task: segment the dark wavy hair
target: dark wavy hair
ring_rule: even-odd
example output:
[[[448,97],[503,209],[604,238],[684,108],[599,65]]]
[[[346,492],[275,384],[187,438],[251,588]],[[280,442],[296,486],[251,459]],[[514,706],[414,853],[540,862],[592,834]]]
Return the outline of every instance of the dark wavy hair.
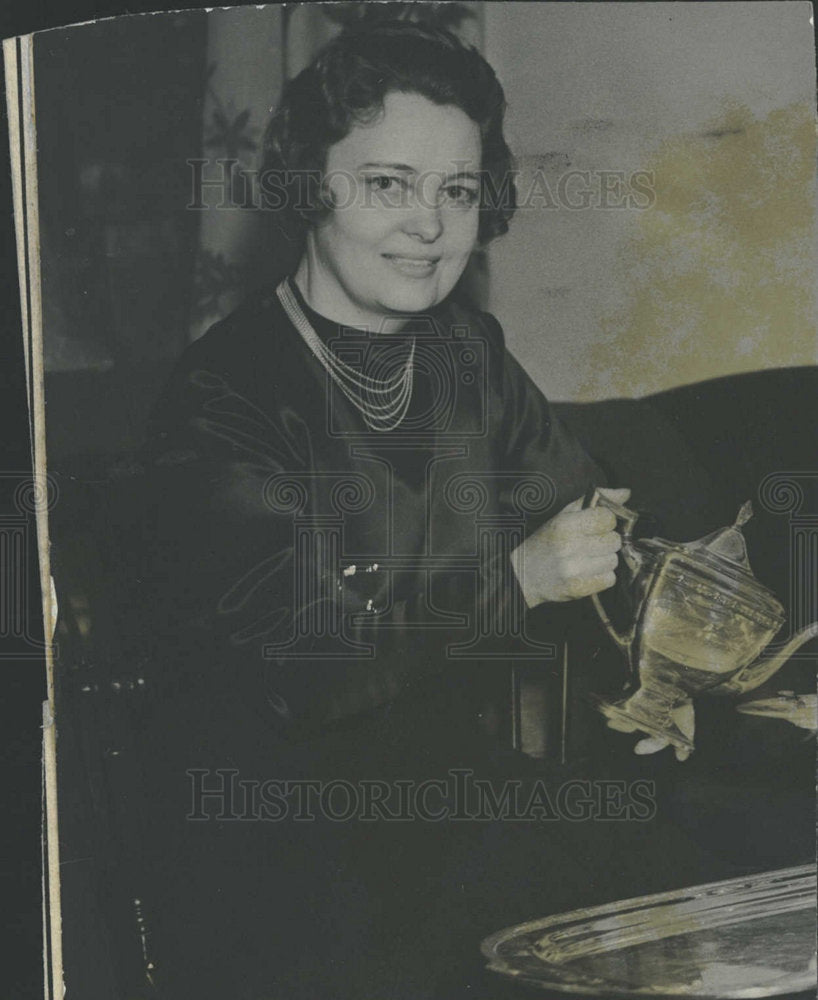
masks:
[[[264,141],[263,177],[277,177],[279,189],[285,191],[286,230],[291,239],[303,240],[307,227],[330,209],[321,197],[320,183],[330,147],[344,138],[356,124],[371,121],[382,109],[385,96],[391,92],[416,93],[437,104],[457,106],[479,126],[482,143],[482,175],[478,239],[482,244],[506,232],[516,206],[512,156],[503,135],[503,121],[506,105],[503,89],[490,65],[473,47],[467,46],[447,30],[407,21],[390,19],[349,28],[327,44],[311,64],[286,85],[280,104],[269,124]]]

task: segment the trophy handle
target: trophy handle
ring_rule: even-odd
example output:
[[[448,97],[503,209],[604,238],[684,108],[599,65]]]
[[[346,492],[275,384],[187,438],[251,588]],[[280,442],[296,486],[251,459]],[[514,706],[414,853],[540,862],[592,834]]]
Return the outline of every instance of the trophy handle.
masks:
[[[611,510],[616,516],[622,540],[622,553],[623,559],[632,577],[635,577],[641,566],[641,559],[632,544],[632,536],[634,525],[641,515],[605,497],[598,489],[594,488],[586,498],[584,508],[605,507]],[[630,665],[631,653],[635,632],[635,621],[627,633],[620,633],[612,623],[598,595],[594,594],[590,598],[599,618],[608,635],[628,659]]]
[[[585,508],[604,507],[612,511],[621,524],[620,531],[623,541],[623,551],[631,548],[633,529],[641,514],[607,498],[598,488],[594,488],[584,502]]]

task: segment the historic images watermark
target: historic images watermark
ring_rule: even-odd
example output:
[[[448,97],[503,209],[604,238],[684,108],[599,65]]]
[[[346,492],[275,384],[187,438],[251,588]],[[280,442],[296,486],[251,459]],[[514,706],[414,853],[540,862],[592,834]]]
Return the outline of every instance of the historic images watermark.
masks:
[[[0,637],[3,647],[0,653],[0,660],[42,659],[47,647],[39,620],[41,599],[37,597],[40,586],[37,556],[37,515],[52,510],[58,499],[59,489],[53,477],[22,472],[2,472],[0,476],[0,586]]]
[[[818,632],[818,470],[787,470],[768,474],[759,486],[758,494],[763,509],[775,515],[787,515],[789,532],[788,543],[788,592],[783,596],[789,615],[785,634],[778,636],[772,648],[783,645],[797,634],[811,627]],[[792,659],[815,660],[815,650],[808,647],[792,653]]]
[[[241,777],[238,769],[222,768],[214,769],[188,769],[190,799],[189,821],[281,822],[289,820],[297,822],[386,822],[390,823],[459,821],[578,822],[648,822],[656,816],[656,789],[653,780],[573,779],[553,785],[539,778],[534,780],[510,779],[500,780],[478,777],[472,769],[449,769],[445,776],[422,779],[315,780],[274,778],[262,779]]]
[[[321,205],[332,210],[418,207],[436,208],[446,204],[467,208],[479,202],[481,209],[504,209],[516,204],[517,210],[649,210],[656,204],[655,172],[642,169],[566,169],[557,174],[539,167],[524,176],[521,171],[509,171],[499,181],[486,171],[469,175],[477,185],[475,189],[459,184],[458,164],[447,176],[435,171],[412,175],[411,180],[388,191],[372,184],[370,179],[344,171],[291,170],[247,169],[235,158],[193,158],[186,160],[190,170],[190,199],[186,207],[190,210],[236,209],[306,213]]]
[[[275,474],[265,485],[265,500],[274,514],[291,520],[291,569],[293,582],[289,607],[284,603],[275,619],[277,628],[288,634],[263,646],[265,658],[360,659],[374,656],[371,628],[386,633],[391,625],[395,600],[395,580],[410,575],[417,583],[410,616],[400,618],[403,630],[446,630],[446,656],[452,659],[550,659],[556,654],[552,644],[540,642],[526,633],[524,600],[509,556],[524,539],[527,516],[549,511],[557,491],[548,475],[525,470],[454,472],[445,475],[439,485],[444,509],[463,523],[461,532],[470,539],[459,554],[429,552],[409,555],[383,548],[375,560],[360,560],[346,548],[346,523],[349,518],[375,508],[387,542],[394,538],[395,507],[392,495],[393,467],[384,459],[380,478],[354,473]],[[472,593],[474,598],[458,611],[437,605],[432,592],[434,581],[442,576],[455,581],[463,594]],[[505,494],[503,510],[499,509],[496,494],[501,488]],[[446,458],[468,458],[468,448]],[[255,566],[249,577],[258,577]]]

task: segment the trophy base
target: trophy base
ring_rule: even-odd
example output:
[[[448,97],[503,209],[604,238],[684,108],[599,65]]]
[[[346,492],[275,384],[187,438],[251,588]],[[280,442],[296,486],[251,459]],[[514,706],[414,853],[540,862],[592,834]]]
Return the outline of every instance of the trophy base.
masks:
[[[663,721],[633,705],[628,705],[629,700],[612,704],[597,696],[591,696],[595,708],[621,731],[643,731],[649,735],[666,741],[674,747],[690,752],[695,749],[695,744],[681,731],[677,725],[668,719]]]

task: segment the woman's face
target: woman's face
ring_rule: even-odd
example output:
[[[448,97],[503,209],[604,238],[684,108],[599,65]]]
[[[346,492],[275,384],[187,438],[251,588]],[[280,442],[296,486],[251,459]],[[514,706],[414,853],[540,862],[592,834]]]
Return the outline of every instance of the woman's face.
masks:
[[[346,137],[328,150],[325,184],[333,207],[311,232],[296,278],[311,307],[338,322],[379,330],[385,318],[421,312],[444,300],[462,273],[477,241],[481,142],[478,126],[456,105],[438,106],[418,94],[395,92],[386,95],[383,112],[368,124],[355,126]]]

